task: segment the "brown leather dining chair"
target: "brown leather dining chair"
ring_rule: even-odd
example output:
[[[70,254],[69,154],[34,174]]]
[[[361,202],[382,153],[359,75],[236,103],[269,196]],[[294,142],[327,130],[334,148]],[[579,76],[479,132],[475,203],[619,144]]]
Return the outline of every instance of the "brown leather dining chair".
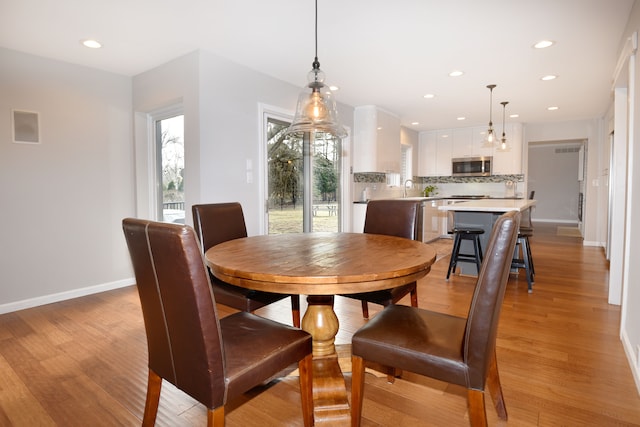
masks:
[[[490,391],[498,416],[506,421],[507,414],[498,373],[495,346],[498,322],[517,236],[521,213],[513,211],[500,216],[494,225],[479,274],[467,318],[463,318],[412,307],[394,305],[386,308],[356,332],[352,339],[352,426],[360,426],[362,411],[365,360],[391,366],[446,382],[466,387],[471,426],[486,426],[487,422],[484,397],[485,383]]]
[[[373,200],[368,202],[365,218],[364,233],[388,235],[415,240],[420,240],[418,236],[421,202],[405,200]],[[350,298],[361,300],[363,317],[369,319],[368,302],[386,306],[396,303],[409,293],[412,307],[418,307],[417,283],[413,282],[408,284],[390,289],[362,293],[341,295]]]
[[[123,228],[133,266],[144,319],[148,348],[148,380],[146,401],[142,426],[152,426],[155,422],[163,379],[172,384],[206,406],[208,426],[224,425],[224,405],[297,362],[300,373],[300,389],[304,426],[313,426],[312,376],[312,341],[307,332],[245,312],[238,312],[221,319],[217,315],[216,303],[195,233],[190,226],[127,218],[123,220]]]
[[[192,211],[195,231],[201,243],[203,254],[210,248],[223,242],[247,236],[247,232],[242,208],[239,202],[226,203],[202,204],[192,206]],[[215,297],[217,302],[247,312],[253,312],[257,309],[287,297],[291,298],[293,325],[300,328],[300,300],[299,295],[291,295],[257,291],[243,288],[224,282],[210,273],[210,277]]]

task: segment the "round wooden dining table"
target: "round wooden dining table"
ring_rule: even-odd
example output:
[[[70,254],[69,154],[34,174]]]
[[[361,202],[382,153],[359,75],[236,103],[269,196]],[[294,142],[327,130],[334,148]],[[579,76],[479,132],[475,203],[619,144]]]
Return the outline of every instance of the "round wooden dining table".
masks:
[[[365,292],[391,288],[417,281],[428,273],[436,258],[435,249],[421,242],[392,236],[362,233],[332,233],[316,232],[254,236],[228,241],[210,248],[205,254],[206,263],[216,277],[228,283],[251,289],[278,293],[307,295],[308,306],[302,320],[302,329],[310,333],[313,339],[314,375],[314,411],[316,423],[328,422],[332,425],[349,424],[350,414],[344,379],[338,363],[334,342],[340,324],[333,309],[333,295]]]

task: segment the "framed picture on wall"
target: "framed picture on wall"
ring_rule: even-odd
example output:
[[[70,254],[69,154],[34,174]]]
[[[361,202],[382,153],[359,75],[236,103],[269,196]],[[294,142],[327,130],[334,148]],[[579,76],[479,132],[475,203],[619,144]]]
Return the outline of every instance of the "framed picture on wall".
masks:
[[[12,119],[13,141],[14,143],[41,144],[41,136],[39,126],[39,113],[37,112],[21,110],[12,110]]]

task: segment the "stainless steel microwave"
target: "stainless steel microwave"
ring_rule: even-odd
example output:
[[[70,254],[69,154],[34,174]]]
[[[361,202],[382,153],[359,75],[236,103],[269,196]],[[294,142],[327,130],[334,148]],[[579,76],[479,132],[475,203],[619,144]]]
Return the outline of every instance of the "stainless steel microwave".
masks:
[[[486,156],[484,157],[474,157],[456,158],[452,159],[452,176],[490,176],[492,172],[492,156]]]

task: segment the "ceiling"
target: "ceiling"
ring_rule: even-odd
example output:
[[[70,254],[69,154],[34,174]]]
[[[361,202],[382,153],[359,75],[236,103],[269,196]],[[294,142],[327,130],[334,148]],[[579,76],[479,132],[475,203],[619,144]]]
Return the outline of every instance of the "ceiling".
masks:
[[[489,118],[489,84],[495,84],[492,121],[501,128],[503,101],[508,101],[507,121],[534,123],[589,119],[602,116],[608,107],[619,46],[634,0],[318,0],[318,56],[328,83],[341,87],[335,94],[336,101],[353,106],[374,104],[400,117],[403,125],[418,130],[485,125]],[[209,51],[302,88],[314,57],[314,1],[306,0],[0,0],[0,46],[125,75],[131,77],[197,49]],[[92,37],[104,44],[101,49],[86,49],[78,41]],[[533,49],[532,45],[543,38],[557,42],[548,49]],[[464,71],[464,76],[454,78],[447,76],[453,69]],[[552,73],[559,77],[546,83],[540,77]],[[432,100],[422,97],[429,92],[436,96]],[[547,111],[549,106],[558,106],[558,111]],[[519,118],[508,118],[517,112]]]

